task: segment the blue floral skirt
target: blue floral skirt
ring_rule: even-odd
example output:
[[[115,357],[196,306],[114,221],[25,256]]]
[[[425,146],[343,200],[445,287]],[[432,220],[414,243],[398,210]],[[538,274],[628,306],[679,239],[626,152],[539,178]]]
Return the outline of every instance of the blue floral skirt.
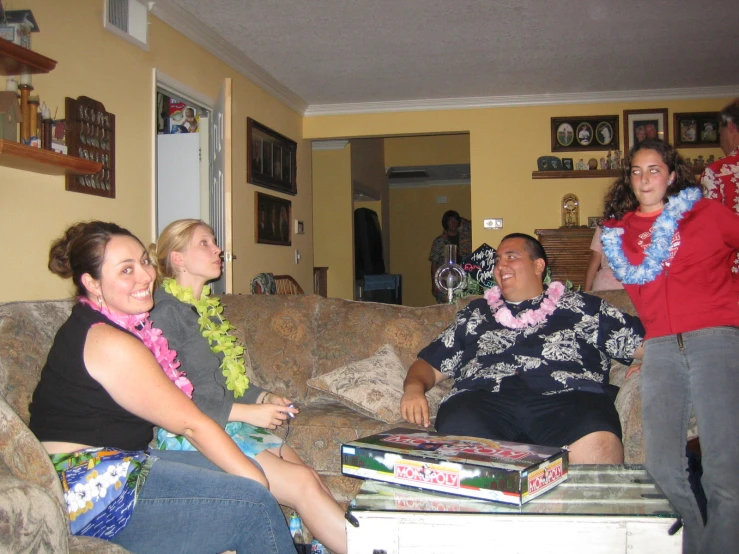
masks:
[[[157,458],[144,451],[124,451],[107,448],[91,448],[70,453],[54,454],[49,456],[61,481],[70,521],[70,530],[73,535],[84,535],[110,540],[123,530],[132,515],[137,496],[143,485],[151,467]]]
[[[278,447],[282,444],[282,439],[265,429],[241,422],[228,422],[225,427],[225,431],[237,445],[244,454],[251,458],[255,458],[261,451]],[[196,449],[186,438],[169,432],[159,427],[157,434],[156,445],[157,449],[168,450],[195,451]]]

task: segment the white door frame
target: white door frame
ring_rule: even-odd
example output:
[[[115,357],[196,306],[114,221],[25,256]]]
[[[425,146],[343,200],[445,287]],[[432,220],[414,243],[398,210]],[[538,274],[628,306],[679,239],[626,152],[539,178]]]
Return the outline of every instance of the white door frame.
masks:
[[[152,124],[152,157],[153,161],[152,166],[151,181],[154,185],[151,190],[151,198],[152,206],[151,217],[152,241],[156,241],[157,217],[156,189],[157,161],[156,147],[157,133],[157,91],[163,90],[184,101],[189,101],[209,110],[212,114],[218,100],[205,95],[159,70],[153,68],[153,81],[152,100],[153,112],[151,120]]]

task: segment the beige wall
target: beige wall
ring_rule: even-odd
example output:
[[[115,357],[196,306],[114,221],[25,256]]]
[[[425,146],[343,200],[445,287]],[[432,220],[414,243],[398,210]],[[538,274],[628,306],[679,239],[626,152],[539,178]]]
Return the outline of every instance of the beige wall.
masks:
[[[559,202],[565,193],[571,192],[579,196],[582,218],[601,214],[603,195],[611,180],[606,178],[578,179],[533,180],[531,176],[538,156],[551,154],[550,131],[550,118],[554,116],[569,116],[611,114],[621,115],[624,109],[667,108],[669,112],[670,138],[673,112],[715,111],[727,104],[730,98],[716,98],[684,101],[641,102],[451,110],[446,111],[324,116],[304,118],[304,136],[308,139],[333,139],[363,136],[381,136],[469,132],[471,175],[471,211],[474,248],[485,242],[495,247],[505,234],[513,232],[531,233],[538,228],[551,228],[560,226]],[[501,231],[483,230],[482,219],[491,217],[504,217],[504,227]],[[690,157],[713,154],[718,156],[722,153],[716,149],[692,149],[685,152]],[[589,153],[569,152],[558,157],[592,157]]]
[[[354,259],[353,214],[351,179],[351,150],[353,146],[349,145],[340,150],[322,150],[313,152],[313,211],[314,229],[313,233],[315,266],[320,267],[328,267],[327,284],[327,297],[350,299],[354,299]]]
[[[385,147],[385,163],[386,167],[403,166],[438,165],[455,164],[470,164],[469,134],[465,134],[392,137],[384,139]]]
[[[46,271],[49,243],[71,223],[95,218],[114,221],[127,227],[145,241],[153,240],[153,146],[154,142],[153,69],[157,69],[204,95],[216,99],[225,77],[233,77],[233,205],[234,227],[234,287],[236,292],[247,292],[250,279],[260,271],[292,274],[306,291],[311,291],[313,258],[311,168],[310,143],[302,139],[302,118],[214,57],[154,17],[150,18],[150,48],[147,52],[104,30],[102,24],[103,0],[76,0],[74,9],[60,0],[28,0],[21,7],[32,10],[42,31],[33,35],[33,49],[59,62],[51,74],[33,76],[34,91],[60,119],[64,114],[64,98],[84,95],[100,101],[116,116],[116,143],[117,194],[114,200],[64,191],[64,177],[47,176],[0,167],[0,233],[4,255],[17,268],[23,268],[23,275],[6,272],[0,279],[0,300],[60,298],[71,294],[71,285]],[[305,221],[306,234],[293,238],[293,248],[254,244],[254,186],[246,183],[246,147],[245,130],[248,115],[298,142],[298,195],[292,197],[294,218]],[[296,267],[293,250],[300,248],[303,259]]]

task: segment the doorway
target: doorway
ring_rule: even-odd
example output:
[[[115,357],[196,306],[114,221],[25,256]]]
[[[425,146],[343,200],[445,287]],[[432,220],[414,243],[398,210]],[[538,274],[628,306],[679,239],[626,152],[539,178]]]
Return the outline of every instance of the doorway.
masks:
[[[409,306],[423,306],[436,303],[432,292],[429,257],[432,241],[442,233],[441,219],[444,212],[455,209],[464,219],[471,219],[471,190],[469,133],[407,136],[403,135],[313,142],[314,241],[314,265],[328,267],[328,296],[355,300],[353,214],[355,209],[368,208],[376,212],[381,222],[386,273],[402,275],[402,304]]]
[[[225,79],[217,100],[211,99],[155,70],[155,86],[156,126],[155,157],[156,163],[154,227],[157,235],[172,221],[184,218],[202,219],[213,228],[217,241],[223,251],[223,271],[220,279],[210,283],[214,294],[232,293],[233,270],[231,212],[231,79]]]

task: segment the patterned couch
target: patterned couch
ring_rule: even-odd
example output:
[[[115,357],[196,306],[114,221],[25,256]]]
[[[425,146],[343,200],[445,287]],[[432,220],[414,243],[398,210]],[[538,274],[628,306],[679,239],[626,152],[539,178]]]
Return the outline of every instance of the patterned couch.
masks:
[[[322,475],[338,500],[346,503],[353,495],[361,482],[340,474],[339,452],[341,443],[401,425],[380,421],[336,401],[335,396],[308,386],[307,381],[371,356],[382,347],[389,344],[405,368],[409,367],[418,351],[450,323],[457,308],[445,305],[417,308],[307,296],[226,295],[223,300],[226,316],[237,328],[238,337],[247,346],[252,368],[250,377],[258,384],[292,398],[301,411],[290,426],[287,442]],[[29,419],[28,405],[55,333],[71,310],[71,300],[13,302],[0,304],[0,551],[19,552],[81,552],[112,553],[125,551],[105,541],[69,536],[61,488],[44,450],[26,426]],[[617,364],[611,374],[611,382],[622,387],[616,402],[623,424],[626,463],[643,463],[638,376],[624,381],[626,368]],[[623,309],[633,310],[627,296],[622,291],[598,294]],[[369,389],[369,397],[378,392]]]

